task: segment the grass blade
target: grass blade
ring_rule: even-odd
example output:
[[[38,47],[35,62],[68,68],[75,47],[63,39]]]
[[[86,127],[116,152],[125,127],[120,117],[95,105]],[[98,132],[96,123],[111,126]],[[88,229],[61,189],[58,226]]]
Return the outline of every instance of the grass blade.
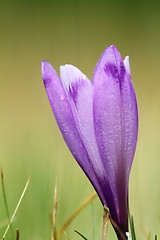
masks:
[[[110,221],[112,225],[116,230],[119,234],[122,240],[126,240],[128,238],[126,236],[121,230],[117,224],[111,217],[112,216],[108,216],[110,217]],[[133,239],[132,238],[132,240],[133,240]]]
[[[91,201],[91,209],[92,223],[92,240],[94,240],[95,231],[94,226],[94,216],[93,205],[93,201]]]
[[[67,240],[71,240],[70,239],[65,231],[63,232],[65,236],[67,239]]]
[[[19,230],[17,228],[16,233],[16,240],[19,240]]]
[[[57,210],[58,205],[57,198],[57,184],[56,184],[54,193],[54,197],[53,210],[52,226],[52,240],[57,240],[57,235],[56,224]]]
[[[129,218],[130,226],[131,236],[132,240],[136,240],[136,237],[134,224],[133,215],[132,217],[129,213]]]
[[[79,232],[76,230],[74,230],[77,234],[81,236],[84,240],[89,240],[85,237],[83,236],[85,235],[83,235]]]
[[[29,178],[24,188],[19,200],[13,214],[7,227],[4,234],[2,239],[4,239],[10,227],[11,223],[12,223],[15,216],[19,207],[24,196],[28,187],[30,179]]]
[[[10,224],[10,217],[8,205],[7,200],[5,188],[4,179],[3,169],[0,169],[1,177],[2,189],[4,201],[6,212],[8,220],[8,224]],[[14,238],[14,234],[11,225],[10,227],[11,233],[13,238]]]
[[[97,196],[97,194],[95,193],[93,194],[86,199],[80,206],[80,207],[75,210],[72,214],[63,225],[59,231],[58,234],[58,239],[62,239],[61,238],[63,234],[63,233],[66,229],[71,223],[78,214]]]
[[[109,209],[105,207],[104,208],[103,217],[102,232],[102,240],[105,240],[107,235],[108,228],[109,216]]]

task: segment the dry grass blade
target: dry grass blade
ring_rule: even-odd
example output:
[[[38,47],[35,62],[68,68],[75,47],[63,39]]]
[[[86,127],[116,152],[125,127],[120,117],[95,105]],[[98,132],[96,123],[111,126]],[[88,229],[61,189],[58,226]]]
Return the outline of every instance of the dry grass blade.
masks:
[[[59,231],[58,234],[58,240],[61,239],[62,236],[67,227],[68,227],[77,215],[90,203],[97,195],[95,192],[94,194],[93,194],[86,199],[80,206],[80,207],[75,210],[72,214],[63,225]]]
[[[103,219],[102,230],[102,240],[105,240],[107,235],[108,228],[109,216],[109,209],[104,207]]]
[[[123,240],[126,240],[127,238],[121,230],[114,220],[110,217],[110,221],[112,225],[117,231]]]
[[[148,233],[143,225],[140,227],[142,232],[144,235],[146,239],[147,240],[151,240],[151,236],[150,233]]]
[[[15,216],[19,207],[24,196],[29,184],[30,179],[29,178],[24,188],[19,200],[13,214],[10,220],[10,222],[7,227],[3,236],[3,240],[4,239],[10,227],[11,223],[12,223]]]
[[[58,205],[57,196],[57,184],[56,184],[54,193],[54,197],[53,212],[52,227],[52,240],[56,240],[57,238],[56,224],[57,210]]]
[[[63,232],[65,236],[67,239],[67,240],[71,240],[70,239],[65,231]]]

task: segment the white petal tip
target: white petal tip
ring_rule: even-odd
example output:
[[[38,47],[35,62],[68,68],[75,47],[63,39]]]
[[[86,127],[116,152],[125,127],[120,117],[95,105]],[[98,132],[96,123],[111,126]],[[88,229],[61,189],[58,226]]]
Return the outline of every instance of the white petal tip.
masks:
[[[68,89],[68,87],[76,82],[78,82],[82,80],[88,80],[85,74],[82,73],[78,68],[74,66],[69,64],[64,64],[66,65],[60,66],[60,78],[64,86]]]
[[[123,62],[125,66],[126,70],[129,75],[131,74],[130,69],[130,67],[129,56],[126,56]]]

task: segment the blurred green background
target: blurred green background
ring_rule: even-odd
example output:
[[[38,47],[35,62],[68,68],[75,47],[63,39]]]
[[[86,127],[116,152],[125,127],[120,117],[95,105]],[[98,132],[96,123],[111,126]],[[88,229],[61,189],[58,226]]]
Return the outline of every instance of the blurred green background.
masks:
[[[139,109],[139,137],[137,150],[130,178],[130,205],[131,211],[134,216],[138,239],[146,239],[143,232],[160,235],[160,125],[160,63],[159,59],[160,51],[160,4],[155,1],[139,1],[115,0],[111,1],[105,0],[94,1],[52,0],[4,1],[0,0],[0,77],[1,81],[0,94],[0,166],[4,169],[5,184],[10,214],[12,214],[28,178],[30,177],[30,185],[13,222],[13,229],[20,228],[20,239],[26,240],[30,239],[37,240],[51,239],[51,232],[50,215],[53,205],[53,195],[56,178],[58,187],[58,229],[67,218],[93,190],[89,182],[76,163],[65,145],[54,119],[43,86],[40,69],[41,61],[45,59],[51,62],[58,72],[59,66],[68,63],[75,65],[91,78],[95,65],[103,50],[108,46],[112,44],[116,45],[123,57],[130,55],[131,68],[133,82],[137,94]],[[74,231],[74,228],[85,235],[89,240],[93,239],[93,214],[94,216],[94,239],[99,239],[101,232],[101,222],[102,208],[98,199],[82,212],[66,231],[71,240],[81,239]],[[6,228],[1,226],[6,217],[1,186],[0,189],[0,239]],[[116,239],[110,227],[109,239]],[[6,239],[12,239],[9,232]]]

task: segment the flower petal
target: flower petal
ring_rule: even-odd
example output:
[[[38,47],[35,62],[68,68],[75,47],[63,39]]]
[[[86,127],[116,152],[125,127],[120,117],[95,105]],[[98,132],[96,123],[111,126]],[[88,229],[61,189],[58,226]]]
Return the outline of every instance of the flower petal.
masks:
[[[64,65],[66,66],[61,66],[60,70],[60,74],[63,86],[65,87],[67,95],[68,95],[70,104],[76,125],[82,140],[92,161],[92,164],[96,169],[98,172],[98,168],[101,174],[103,170],[101,163],[97,145],[95,137],[93,122],[93,88],[91,83],[87,78],[80,70],[75,67],[71,65]]]
[[[91,83],[87,78],[80,70],[75,67],[71,65],[64,65],[66,66],[61,66],[60,71],[61,80],[64,87],[68,96],[69,102],[78,132],[88,154],[90,160],[90,164],[91,164],[97,177],[99,183],[102,183],[104,175],[104,170],[102,162],[100,158],[99,152],[96,140],[95,135],[93,120],[93,87]],[[99,194],[102,201],[104,200],[104,195],[102,199],[102,190]],[[85,167],[83,170],[85,171]],[[106,183],[103,184],[106,185]]]
[[[87,94],[92,94],[92,86],[88,79],[88,88],[89,92],[84,89],[82,84],[82,86],[78,84],[77,87],[78,91],[76,93],[76,80],[74,87],[70,82],[70,77],[65,78],[65,69],[61,67],[61,71],[62,83],[53,67],[48,62],[44,61],[42,63],[42,76],[48,97],[55,117],[64,138],[70,150],[77,161],[86,174],[100,196],[100,198],[104,199],[102,191],[100,189],[96,174],[91,163],[90,157],[86,149],[86,145],[83,134],[89,135],[90,130],[86,127],[88,119],[84,114],[82,110],[82,101],[83,96],[86,101],[86,110],[91,111],[89,106],[90,106],[87,98]],[[82,118],[84,120],[83,125],[85,129],[83,133],[80,131],[81,127],[81,122]],[[78,110],[76,113],[76,106]],[[68,85],[66,84],[69,80]]]
[[[138,121],[137,118],[137,105],[134,90],[130,80],[129,70],[128,65],[126,70],[119,52],[113,45],[105,50],[96,67],[93,77],[93,103],[94,121],[96,136],[100,154],[103,161],[104,167],[107,173],[110,186],[113,192],[118,218],[118,222],[121,228],[125,231],[127,227],[127,210],[128,181],[130,170],[134,155],[137,138]]]

